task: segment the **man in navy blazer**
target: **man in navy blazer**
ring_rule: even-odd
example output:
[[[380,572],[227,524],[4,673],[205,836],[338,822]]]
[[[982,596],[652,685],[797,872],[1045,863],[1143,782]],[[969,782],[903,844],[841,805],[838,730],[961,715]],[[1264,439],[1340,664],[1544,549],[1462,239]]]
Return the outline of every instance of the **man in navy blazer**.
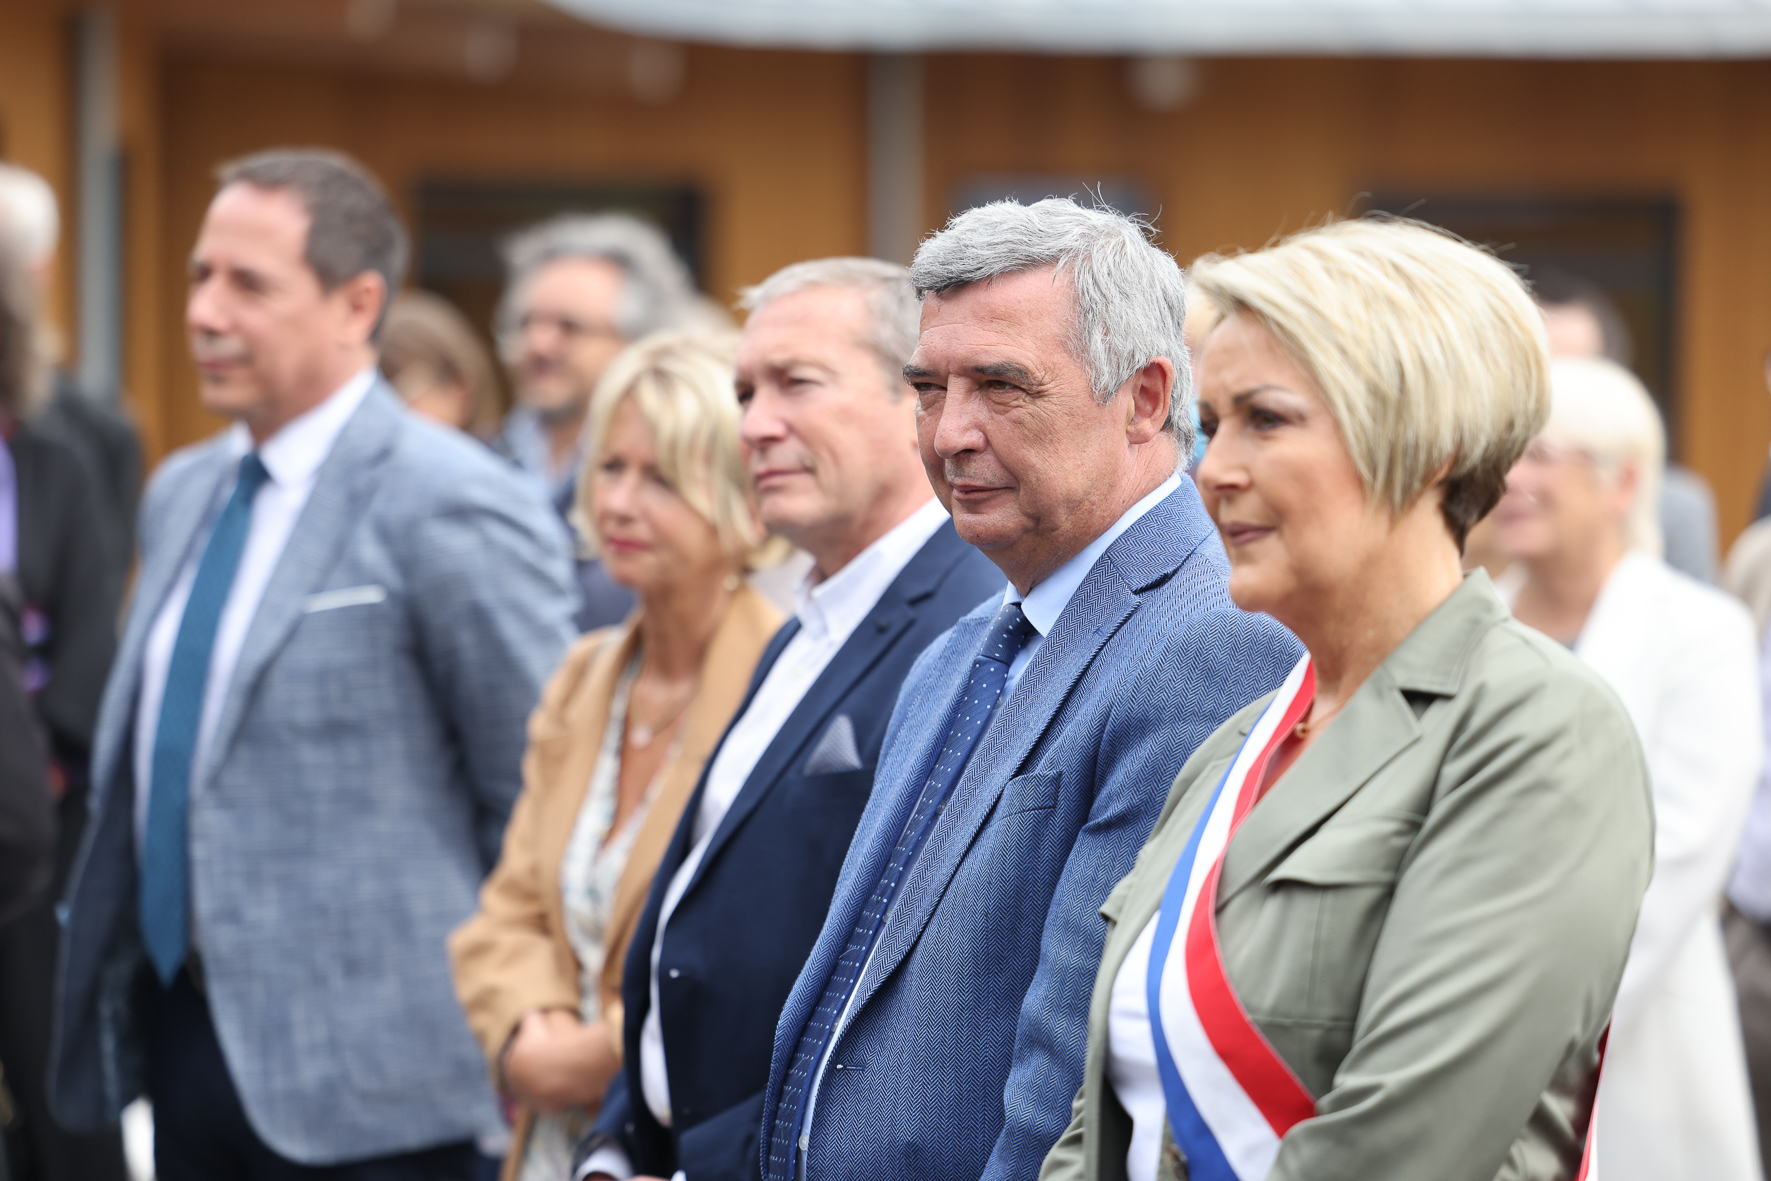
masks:
[[[749,1181],[758,1175],[757,1135],[776,1019],[824,918],[844,854],[868,797],[887,719],[909,666],[926,645],[984,598],[1001,594],[1000,571],[959,537],[929,486],[918,457],[912,404],[900,372],[916,342],[918,305],[904,268],[874,260],[837,258],[792,265],[745,294],[749,317],[737,359],[737,395],[745,407],[742,440],[765,522],[815,557],[797,616],[782,628],[760,661],[748,696],[712,759],[666,852],[632,940],[624,976],[624,1069],[605,1101],[583,1174],[685,1176],[693,1181]]]
[[[1130,218],[1051,199],[1028,208],[1008,201],[963,212],[919,249],[911,274],[923,301],[919,345],[905,372],[917,395],[922,462],[962,536],[990,555],[1012,584],[925,651],[906,680],[885,738],[873,794],[859,825],[823,929],[780,1017],[763,1115],[762,1169],[769,1181],[1032,1179],[1068,1121],[1084,1063],[1087,1012],[1105,929],[1097,909],[1132,864],[1184,759],[1228,716],[1281,681],[1301,650],[1273,621],[1241,612],[1227,598],[1227,559],[1192,484],[1176,469],[1190,446],[1182,273]]]
[[[228,166],[192,253],[187,323],[208,409],[236,420],[228,431],[167,458],[143,500],[141,575],[99,716],[88,827],[69,890],[58,977],[50,1089],[58,1119],[76,1129],[103,1127],[144,1090],[153,1102],[159,1181],[269,1181],[322,1175],[335,1181],[468,1180],[481,1167],[476,1142],[502,1127],[483,1062],[453,994],[444,937],[472,911],[519,786],[525,717],[573,634],[569,547],[553,512],[486,448],[409,415],[376,369],[375,333],[404,261],[404,234],[383,193],[353,161],[325,152],[278,150]]]

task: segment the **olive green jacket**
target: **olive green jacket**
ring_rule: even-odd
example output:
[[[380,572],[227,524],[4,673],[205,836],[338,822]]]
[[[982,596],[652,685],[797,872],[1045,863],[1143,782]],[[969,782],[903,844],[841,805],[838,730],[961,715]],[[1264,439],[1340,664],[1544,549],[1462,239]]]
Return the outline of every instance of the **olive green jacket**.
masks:
[[[1217,918],[1227,975],[1256,1025],[1315,1098],[1317,1114],[1284,1137],[1271,1178],[1280,1181],[1548,1181],[1575,1176],[1589,1114],[1592,1073],[1653,861],[1653,821],[1647,772],[1631,720],[1611,690],[1564,648],[1512,620],[1484,574],[1473,574],[1391,654],[1251,812],[1232,840],[1220,880]],[[1070,1127],[1045,1162],[1041,1181],[1121,1181],[1132,1127],[1105,1078],[1110,991],[1128,951],[1159,908],[1162,891],[1206,801],[1268,699],[1261,699],[1227,722],[1187,762],[1135,867],[1102,904],[1109,931],[1093,997],[1085,1074]],[[1165,1132],[1158,1177],[1186,1178],[1185,1160]]]

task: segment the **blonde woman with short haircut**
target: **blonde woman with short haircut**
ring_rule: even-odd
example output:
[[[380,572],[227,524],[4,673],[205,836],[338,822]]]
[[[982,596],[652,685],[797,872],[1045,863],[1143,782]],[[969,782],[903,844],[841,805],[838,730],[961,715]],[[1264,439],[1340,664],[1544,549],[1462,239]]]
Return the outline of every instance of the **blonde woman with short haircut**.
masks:
[[[1616,1003],[1600,1103],[1598,1146],[1608,1181],[1702,1178],[1706,1181],[1755,1181],[1762,1177],[1737,999],[1725,952],[1719,907],[1760,769],[1762,749],[1756,634],[1749,612],[1730,596],[1675,571],[1662,560],[1657,504],[1665,448],[1661,420],[1646,390],[1631,373],[1609,360],[1558,360],[1551,369],[1552,408],[1548,424],[1514,468],[1497,516],[1502,545],[1524,576],[1512,597],[1515,616],[1568,646],[1614,688],[1631,714],[1646,751],[1656,815],[1655,869],[1642,906]]]
[[[622,1030],[619,996],[625,949],[663,852],[705,763],[738,706],[756,663],[783,619],[742,577],[768,550],[740,458],[733,372],[735,337],[663,333],[630,346],[612,362],[591,398],[589,428],[597,444],[578,479],[577,524],[614,579],[636,592],[640,606],[623,625],[585,635],[569,652],[530,720],[523,791],[513,810],[499,863],[482,890],[479,912],[450,938],[457,992],[501,1090],[523,1109],[504,1176],[529,1181],[567,1181],[572,1157],[620,1063]]]
[[[1085,1079],[1071,1125],[1044,1164],[1043,1178],[1322,1181],[1473,1181],[1573,1178],[1580,1168],[1601,1041],[1652,859],[1647,777],[1628,716],[1600,680],[1562,647],[1513,621],[1484,573],[1461,574],[1460,549],[1469,528],[1501,497],[1507,472],[1545,421],[1548,366],[1541,323],[1520,281],[1493,257],[1415,222],[1368,220],[1325,225],[1253,254],[1199,259],[1191,280],[1212,311],[1198,365],[1202,428],[1211,439],[1196,478],[1231,560],[1230,595],[1240,607],[1276,616],[1308,649],[1284,687],[1233,717],[1187,761],[1138,863],[1102,906],[1109,928],[1092,1006]]]

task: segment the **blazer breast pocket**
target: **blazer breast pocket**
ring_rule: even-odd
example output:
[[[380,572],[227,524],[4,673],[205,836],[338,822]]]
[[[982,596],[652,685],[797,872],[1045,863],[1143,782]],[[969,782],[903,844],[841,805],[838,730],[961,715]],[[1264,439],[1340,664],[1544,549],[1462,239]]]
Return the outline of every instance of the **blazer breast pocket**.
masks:
[[[1377,885],[1393,883],[1403,859],[1422,823],[1421,816],[1400,812],[1383,811],[1330,821],[1268,872],[1267,883],[1293,882],[1323,887]]]
[[[870,766],[846,770],[796,776],[783,781],[783,800],[792,810],[811,809],[852,812],[857,822],[871,792],[875,768]]]
[[[997,807],[998,819],[1021,813],[1054,808],[1057,802],[1061,778],[1061,772],[1036,772],[1011,778],[1005,785]]]
[[[1332,819],[1267,873],[1261,889],[1231,900],[1256,909],[1237,918],[1260,927],[1259,945],[1283,950],[1259,972],[1261,982],[1245,1000],[1251,1012],[1267,1019],[1350,1025],[1357,1012],[1367,968],[1386,919],[1393,887],[1423,818],[1390,810]]]
[[[377,584],[368,584],[316,592],[307,596],[303,606],[304,613],[310,614],[350,607],[375,605],[386,601],[388,594],[384,586]]]

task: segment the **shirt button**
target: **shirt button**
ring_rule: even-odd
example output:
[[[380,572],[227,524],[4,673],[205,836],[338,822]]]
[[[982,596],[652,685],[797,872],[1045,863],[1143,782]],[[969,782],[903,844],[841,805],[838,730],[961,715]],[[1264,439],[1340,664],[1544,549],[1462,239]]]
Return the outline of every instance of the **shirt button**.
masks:
[[[669,970],[668,974],[671,979],[677,979],[680,975],[680,970],[673,968]]]

